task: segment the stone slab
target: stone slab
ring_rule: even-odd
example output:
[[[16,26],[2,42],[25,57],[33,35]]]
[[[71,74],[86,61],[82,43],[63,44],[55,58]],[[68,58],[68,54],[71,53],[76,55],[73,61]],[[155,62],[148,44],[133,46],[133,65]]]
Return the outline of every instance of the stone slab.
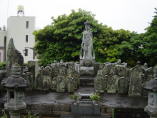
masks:
[[[111,118],[111,116],[106,115],[94,116],[96,115],[92,116],[94,115],[90,116],[92,115],[86,116],[79,116],[81,115],[77,116],[79,115],[66,114],[67,115],[62,115],[61,118]]]
[[[103,98],[102,102],[103,100],[102,105],[103,105],[107,107],[116,108],[124,108],[139,109],[144,109],[144,108],[147,104],[147,98],[143,97],[133,97],[123,96],[112,94],[104,94]]]
[[[26,98],[27,108],[30,109],[35,112],[38,112],[50,114],[55,112],[59,112],[59,113],[64,111],[68,112],[72,111],[70,109],[71,104],[75,101],[71,99],[70,99],[69,95],[71,94],[65,93],[61,93],[51,92],[45,93],[41,92],[37,92],[35,93],[28,93],[26,94]],[[147,98],[141,97],[134,97],[122,96],[114,94],[104,94],[101,102],[101,106],[109,108],[125,108],[140,109],[144,109],[144,108],[147,104]],[[87,93],[93,93],[94,89],[92,88],[81,88],[76,92],[81,92],[86,94]],[[3,107],[4,100],[1,96],[0,98],[0,110],[2,106]]]
[[[95,74],[94,67],[90,67],[82,66],[80,68],[80,75],[82,76],[83,75],[94,76]]]

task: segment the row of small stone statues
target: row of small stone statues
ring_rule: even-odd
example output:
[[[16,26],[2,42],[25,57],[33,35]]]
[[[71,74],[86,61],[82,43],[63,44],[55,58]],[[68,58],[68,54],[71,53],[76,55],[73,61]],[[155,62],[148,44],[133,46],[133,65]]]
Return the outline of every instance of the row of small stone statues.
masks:
[[[148,67],[147,64],[142,65],[138,64],[135,67],[131,68],[127,67],[127,63],[116,62],[118,63],[109,63],[99,64],[99,68],[96,76],[94,80],[94,87],[97,92],[103,93],[105,92],[110,93],[127,94],[130,96],[141,96],[146,95],[145,91],[143,90],[143,86],[145,82],[151,80],[149,79],[153,79],[153,69],[152,67]],[[80,83],[79,80],[80,74],[76,71],[75,67],[75,63],[73,62],[68,62],[66,63],[54,63],[45,67],[40,67],[40,70],[38,75],[34,81],[30,82],[32,86],[36,89],[43,90],[50,90],[60,92],[73,92],[78,88]]]
[[[79,84],[79,75],[75,70],[75,63],[71,62],[66,62],[68,63],[53,63],[45,67],[40,67],[39,73],[37,77],[36,78],[35,82],[36,84],[35,88],[41,90],[49,90],[59,92],[73,92],[78,88]]]
[[[126,63],[123,63],[119,62],[117,63],[106,63],[102,65],[101,64],[100,70],[99,70],[95,79],[94,85],[97,92],[104,93],[102,92],[112,93],[125,94],[131,96],[144,96],[146,95],[146,91],[144,91],[143,87],[146,81],[148,81],[151,79],[153,79],[153,69],[152,67],[148,67],[146,63],[144,65],[140,65],[138,62],[136,66],[132,68],[128,68]]]

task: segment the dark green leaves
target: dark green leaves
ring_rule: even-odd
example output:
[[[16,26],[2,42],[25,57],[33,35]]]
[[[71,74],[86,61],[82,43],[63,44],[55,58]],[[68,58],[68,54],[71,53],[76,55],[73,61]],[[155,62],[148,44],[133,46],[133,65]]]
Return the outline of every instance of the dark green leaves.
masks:
[[[82,33],[84,29],[84,22],[88,20],[92,27],[93,35],[94,48],[96,56],[96,61],[100,62],[104,62],[108,61],[110,62],[114,62],[120,59],[124,62],[127,62],[129,66],[134,66],[138,60],[143,63],[147,62],[149,65],[153,65],[157,63],[157,16],[156,13],[150,25],[146,30],[146,33],[140,34],[121,29],[119,30],[113,30],[112,28],[102,24],[97,21],[94,17],[94,15],[89,12],[80,9],[77,11],[73,11],[68,15],[61,15],[56,18],[52,18],[52,24],[40,30],[34,32],[36,43],[35,48],[38,54],[39,59],[41,64],[44,65],[51,63],[55,60],[60,61],[60,60],[67,61],[79,61],[80,45],[81,45]]]

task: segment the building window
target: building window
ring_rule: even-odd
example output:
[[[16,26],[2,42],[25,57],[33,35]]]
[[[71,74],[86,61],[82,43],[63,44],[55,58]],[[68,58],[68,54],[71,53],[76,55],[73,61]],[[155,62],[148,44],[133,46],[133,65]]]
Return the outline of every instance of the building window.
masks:
[[[25,49],[24,54],[26,56],[28,56],[28,49]]]
[[[28,30],[29,26],[29,21],[26,21],[26,27]]]
[[[7,37],[5,35],[4,40],[4,47],[6,47],[6,43],[7,45],[6,41],[7,43]]]
[[[26,41],[28,44],[28,35],[26,35]]]
[[[7,37],[5,35],[4,40],[4,61],[6,61],[6,54],[7,48],[6,50],[7,46]]]

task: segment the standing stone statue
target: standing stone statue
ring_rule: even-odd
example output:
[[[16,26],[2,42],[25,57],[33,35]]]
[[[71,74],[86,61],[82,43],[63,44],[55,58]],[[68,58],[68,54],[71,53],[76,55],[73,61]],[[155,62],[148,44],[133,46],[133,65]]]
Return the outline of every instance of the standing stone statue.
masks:
[[[94,80],[94,85],[95,91],[99,93],[104,93],[102,92],[106,91],[107,86],[106,82],[107,83],[108,76],[107,75],[103,75],[104,70],[103,72],[103,70],[99,70],[97,73],[97,75],[95,79]]]
[[[95,58],[95,56],[93,48],[93,43],[92,39],[93,37],[91,29],[89,24],[87,20],[84,24],[85,24],[85,32],[84,30],[83,35],[81,47],[80,59],[90,60],[94,60]]]
[[[143,68],[139,63],[138,61],[137,65],[130,70],[130,77],[129,88],[128,95],[131,96],[141,96],[142,94],[142,82],[144,78],[144,69]]]

